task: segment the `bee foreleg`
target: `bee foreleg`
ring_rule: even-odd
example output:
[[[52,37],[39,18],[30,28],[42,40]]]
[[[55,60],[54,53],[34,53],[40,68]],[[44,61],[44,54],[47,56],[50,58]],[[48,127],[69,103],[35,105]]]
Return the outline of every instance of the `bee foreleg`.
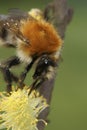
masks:
[[[43,82],[47,80],[48,79],[44,77],[40,77],[38,78],[30,85],[30,89],[29,94],[33,91],[31,90],[37,90],[43,83]]]
[[[15,57],[12,57],[5,61],[0,63],[0,70],[2,71],[4,78],[5,82],[6,80],[7,86],[7,91],[9,92],[13,89],[11,88],[12,86],[12,81],[13,81],[17,82],[18,80],[18,79],[10,70],[11,67],[15,65],[18,65],[20,62],[18,58],[19,57],[13,56]]]

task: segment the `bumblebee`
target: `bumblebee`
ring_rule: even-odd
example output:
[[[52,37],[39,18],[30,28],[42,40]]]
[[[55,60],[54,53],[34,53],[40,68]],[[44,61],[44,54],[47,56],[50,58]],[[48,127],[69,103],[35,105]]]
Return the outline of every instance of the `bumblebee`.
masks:
[[[49,80],[53,77],[56,72],[57,62],[58,61],[60,57],[60,53],[62,46],[63,42],[57,31],[55,29],[52,24],[47,22],[43,17],[42,13],[37,13],[39,12],[36,8],[35,12],[34,10],[28,13],[22,11],[17,9],[12,9],[9,14],[5,16],[6,15],[0,15],[0,45],[15,47],[16,49],[16,56],[13,56],[8,59],[5,61],[0,63],[0,69],[2,72],[4,76],[4,78],[7,84],[7,91],[11,91],[12,82],[14,81],[18,83],[21,88],[24,86],[24,81],[26,77],[27,74],[33,65],[34,64],[36,65],[34,73],[32,77],[33,77],[33,82],[31,85],[31,92],[33,89],[37,89],[45,80]],[[21,63],[25,63],[25,68],[23,72],[21,73],[19,77],[15,76],[10,70],[11,67],[14,66],[21,64]]]

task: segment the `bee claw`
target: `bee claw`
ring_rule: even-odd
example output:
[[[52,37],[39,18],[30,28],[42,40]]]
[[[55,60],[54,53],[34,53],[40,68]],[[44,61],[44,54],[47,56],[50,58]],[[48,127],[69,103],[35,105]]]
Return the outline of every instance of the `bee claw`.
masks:
[[[30,90],[28,94],[29,96],[31,94],[34,89],[33,87],[35,87],[31,85],[30,87],[29,85]]]
[[[26,86],[25,85],[19,78],[18,85],[17,84],[18,88],[22,89]]]

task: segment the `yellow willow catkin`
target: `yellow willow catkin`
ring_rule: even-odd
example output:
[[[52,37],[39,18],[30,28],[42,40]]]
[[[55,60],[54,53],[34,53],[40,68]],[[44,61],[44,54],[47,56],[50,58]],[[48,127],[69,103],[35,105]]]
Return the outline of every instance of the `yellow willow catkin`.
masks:
[[[24,88],[23,90],[19,89],[17,91],[13,90],[11,93],[11,96],[10,94],[1,92],[0,95],[0,129],[8,128],[6,129],[9,130],[38,130],[37,125],[38,121],[43,121],[43,123],[48,124],[42,119],[38,119],[39,114],[47,107],[48,107],[48,105],[45,98],[42,96],[40,96],[39,92],[34,91],[33,90],[29,96],[29,91],[31,90]]]

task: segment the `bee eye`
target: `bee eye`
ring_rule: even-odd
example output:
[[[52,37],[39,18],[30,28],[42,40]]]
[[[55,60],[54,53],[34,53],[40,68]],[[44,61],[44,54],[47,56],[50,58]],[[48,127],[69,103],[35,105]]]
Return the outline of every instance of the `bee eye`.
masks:
[[[44,61],[45,64],[48,64],[48,60],[46,58]]]

